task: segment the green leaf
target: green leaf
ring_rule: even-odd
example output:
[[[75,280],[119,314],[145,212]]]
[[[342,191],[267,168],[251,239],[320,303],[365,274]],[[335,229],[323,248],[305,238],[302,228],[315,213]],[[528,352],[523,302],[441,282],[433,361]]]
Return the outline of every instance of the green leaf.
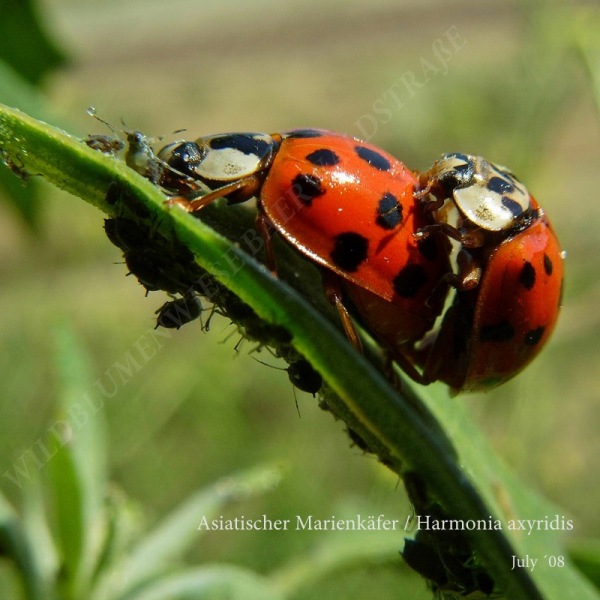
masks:
[[[573,528],[567,521],[571,518],[564,510],[541,497],[519,480],[494,453],[479,429],[468,414],[465,404],[457,398],[448,398],[442,386],[434,386],[426,396],[428,405],[439,421],[444,423],[446,432],[460,451],[460,460],[463,476],[477,485],[477,492],[486,507],[484,512],[500,520],[503,527],[503,535],[514,549],[512,553],[521,559],[527,556],[538,560],[532,575],[544,598],[555,599],[572,597],[593,599],[600,597],[580,575],[569,557],[564,540]],[[512,568],[512,555],[503,559],[503,568]],[[518,529],[509,530],[512,521]],[[517,597],[504,590],[508,598]],[[551,524],[556,517],[558,528]],[[528,521],[522,523],[524,528],[519,527],[519,521]],[[481,543],[489,544],[489,538]]]
[[[372,532],[365,532],[355,531],[352,537],[344,535],[339,539],[328,536],[305,556],[294,559],[287,565],[273,573],[270,578],[283,593],[286,598],[300,595],[299,591],[309,588],[315,588],[319,581],[335,573],[352,569],[360,570],[376,565],[393,565],[397,559],[398,541],[390,536],[374,536]]]
[[[21,74],[30,82],[36,84],[49,72],[65,62],[65,56],[52,41],[42,28],[34,2],[30,0],[20,0],[16,3],[12,0],[0,0],[0,14],[4,15],[0,22],[0,61],[4,61]]]
[[[41,484],[40,473],[35,473],[23,488],[23,511],[22,524],[25,534],[29,540],[32,554],[40,578],[44,583],[45,590],[42,596],[43,600],[52,600],[55,596],[54,585],[59,568],[59,559],[56,545],[51,533],[48,520],[45,491]]]
[[[31,541],[26,534],[18,516],[8,501],[0,493],[0,555],[12,559],[23,581],[23,586],[27,600],[49,600],[44,582],[44,578],[35,561],[35,556]]]
[[[570,543],[568,548],[569,554],[581,572],[585,574],[588,579],[593,582],[596,588],[600,590],[600,539],[594,539],[590,540],[582,540]]]
[[[280,595],[272,586],[267,579],[242,568],[230,566],[213,565],[206,567],[180,572],[164,577],[137,591],[119,598],[122,600],[204,600],[208,598],[222,598],[230,600],[284,600],[284,596]]]
[[[326,380],[332,392],[325,395],[327,406],[351,428],[388,465],[400,474],[415,473],[425,484],[432,502],[438,502],[448,515],[463,522],[487,521],[491,516],[507,522],[511,519],[539,519],[555,510],[514,479],[493,455],[480,432],[471,421],[463,404],[447,397],[447,393],[440,385],[424,390],[406,384],[401,395],[366,358],[354,351],[337,327],[281,279],[275,278],[250,255],[198,219],[180,210],[166,208],[160,191],[120,162],[92,151],[80,142],[12,110],[0,109],[0,147],[11,157],[20,156],[26,170],[40,172],[53,183],[78,195],[112,215],[116,207],[105,202],[104,195],[111,182],[116,181],[127,191],[128,202],[134,208],[144,205],[148,222],[163,235],[175,237],[191,250],[200,266],[213,275],[215,283],[226,287],[254,309],[260,318],[289,332],[295,349],[308,359]],[[512,600],[524,599],[576,597],[583,600],[598,597],[568,562],[561,569],[539,564],[533,574],[524,569],[512,569],[513,557],[529,555],[543,560],[545,554],[561,552],[560,540],[554,531],[546,531],[536,536],[480,527],[468,532],[468,536],[480,559],[505,594]],[[225,206],[220,221],[226,227],[233,213]],[[211,215],[218,218],[220,208],[215,208]]]
[[[114,598],[117,590],[131,590],[151,579],[178,560],[191,544],[195,543],[202,534],[202,529],[198,530],[203,519],[210,521],[231,503],[240,502],[253,496],[261,494],[277,486],[281,478],[281,468],[260,467],[223,479],[193,495],[167,516],[132,548],[125,559],[115,565],[112,573],[107,573],[105,582],[98,587],[96,598]]]
[[[43,77],[64,63],[65,59],[64,55],[44,32],[40,24],[34,2],[27,0],[16,2],[9,0],[0,0],[0,13],[4,16],[0,21],[0,101],[12,106],[20,106],[30,114],[42,118],[49,113],[44,97],[37,86]],[[38,224],[38,216],[41,205],[36,188],[38,182],[32,181],[26,186],[13,177],[4,167],[0,165],[0,188],[29,226],[35,229]],[[28,32],[25,39],[23,33]]]
[[[48,484],[52,497],[57,535],[62,562],[59,586],[63,598],[79,598],[86,595],[95,565],[99,555],[105,527],[103,505],[106,477],[105,435],[101,401],[93,389],[93,381],[84,351],[67,327],[59,327],[57,333],[57,358],[60,377],[59,394],[60,402],[54,423],[49,429],[50,434],[47,444],[49,459],[47,464]]]

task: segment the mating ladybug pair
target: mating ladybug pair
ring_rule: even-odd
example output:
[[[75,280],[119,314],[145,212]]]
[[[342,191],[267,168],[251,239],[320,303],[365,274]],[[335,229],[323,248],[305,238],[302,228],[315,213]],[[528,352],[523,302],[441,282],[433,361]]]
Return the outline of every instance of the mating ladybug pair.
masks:
[[[355,319],[409,376],[423,384],[441,380],[456,391],[489,389],[513,377],[533,359],[550,335],[559,313],[563,268],[562,252],[543,209],[511,173],[474,155],[446,154],[426,172],[416,173],[379,148],[349,136],[313,129],[300,129],[276,134],[234,133],[209,136],[165,146],[156,159],[148,161],[154,181],[173,195],[168,203],[194,213],[222,196],[232,204],[258,197],[257,227],[266,241],[267,265],[276,272],[276,258],[269,238],[274,230],[299,252],[322,268],[325,295],[337,309],[349,340],[359,349],[361,344],[355,325]]]

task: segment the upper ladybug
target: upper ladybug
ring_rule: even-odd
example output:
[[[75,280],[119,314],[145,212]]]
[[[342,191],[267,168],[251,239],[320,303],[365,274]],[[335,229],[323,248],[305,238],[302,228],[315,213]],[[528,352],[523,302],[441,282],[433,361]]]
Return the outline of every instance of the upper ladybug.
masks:
[[[549,337],[556,323],[562,298],[563,256],[558,241],[545,213],[523,185],[507,170],[476,156],[454,153],[445,155],[428,170],[420,174],[420,191],[416,194],[430,223],[415,235],[421,239],[439,231],[459,242],[454,255],[454,272],[445,279],[456,288],[455,296],[438,330],[418,347],[413,347],[411,357],[423,370],[423,381],[443,380],[456,391],[489,389],[506,381],[518,373],[535,357]]]
[[[169,201],[193,213],[220,197],[226,197],[231,204],[258,197],[257,228],[266,240],[267,264],[274,271],[276,262],[270,236],[271,228],[307,258],[322,268],[327,297],[339,312],[348,337],[357,346],[361,346],[350,313],[356,314],[369,332],[395,356],[398,349],[421,338],[434,324],[443,307],[444,294],[438,284],[451,271],[444,235],[418,241],[413,234],[428,223],[414,196],[418,178],[405,165],[383,150],[353,137],[315,129],[300,129],[270,135],[259,133],[235,133],[212,135],[169,145],[160,150],[158,158],[165,166],[160,185],[182,195]]]

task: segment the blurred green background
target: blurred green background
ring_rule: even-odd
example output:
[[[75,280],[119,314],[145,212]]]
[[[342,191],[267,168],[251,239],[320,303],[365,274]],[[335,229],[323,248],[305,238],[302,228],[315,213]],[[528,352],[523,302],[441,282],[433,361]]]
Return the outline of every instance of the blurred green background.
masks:
[[[150,0],[42,0],[37,6],[44,29],[67,56],[67,63],[43,77],[41,98],[25,108],[79,136],[109,132],[85,113],[92,104],[103,119],[171,140],[176,129],[185,128],[187,138],[224,131],[277,131],[300,127],[321,127],[369,139],[414,168],[425,168],[442,152],[457,150],[479,154],[512,168],[545,207],[568,254],[565,303],[556,332],[541,356],[519,378],[488,394],[464,396],[500,455],[528,482],[575,520],[574,538],[600,536],[598,458],[600,454],[600,279],[600,203],[595,200],[600,186],[598,4],[591,2],[332,1]],[[397,479],[372,458],[351,447],[343,426],[318,408],[316,399],[293,389],[285,374],[252,360],[253,344],[240,341],[234,326],[216,315],[207,334],[195,322],[174,333],[154,355],[119,381],[115,394],[104,402],[102,413],[108,422],[111,480],[139,505],[151,523],[196,489],[243,468],[274,461],[287,464],[286,478],[277,489],[230,511],[232,515],[263,515],[294,519],[296,515],[409,514],[408,504]],[[52,326],[67,319],[91,353],[96,379],[110,388],[108,374],[137,354],[136,343],[154,327],[154,312],[167,298],[159,293],[145,295],[103,233],[103,216],[92,207],[32,178],[27,186],[41,198],[31,226],[9,202],[0,203],[0,399],[0,473],[12,472],[49,427],[57,390]],[[188,562],[228,561],[267,573],[339,535],[292,531],[275,533],[211,533],[193,548]],[[388,565],[380,562],[354,575],[349,568],[297,597],[362,598],[380,588],[380,598],[397,597],[399,585],[413,585],[427,597],[423,584],[396,568],[396,555],[390,555]],[[19,488],[4,475],[0,488],[18,504]],[[264,350],[255,356],[275,366],[278,362]]]

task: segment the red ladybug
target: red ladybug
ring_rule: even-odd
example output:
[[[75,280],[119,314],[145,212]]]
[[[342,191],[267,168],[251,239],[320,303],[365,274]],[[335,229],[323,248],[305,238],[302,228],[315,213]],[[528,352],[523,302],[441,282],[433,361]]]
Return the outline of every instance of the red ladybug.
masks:
[[[554,328],[560,308],[563,276],[563,254],[556,236],[543,210],[523,185],[507,170],[476,156],[455,153],[445,155],[420,177],[422,191],[417,194],[431,223],[415,235],[424,239],[433,232],[442,232],[459,243],[455,274],[445,278],[457,289],[453,303],[445,313],[439,332],[414,349],[411,359],[423,368],[423,382],[439,380],[447,382],[455,391],[489,389],[506,381],[518,373],[538,354]]]
[[[428,223],[414,196],[417,178],[405,165],[375,146],[348,136],[315,129],[302,129],[270,135],[259,133],[234,133],[215,135],[168,145],[159,152],[158,159],[165,166],[160,183],[163,187],[181,195],[170,201],[193,213],[220,197],[227,197],[230,203],[243,202],[255,196],[259,198],[257,227],[268,242],[271,228],[276,231],[299,252],[322,268],[327,296],[338,310],[348,337],[359,348],[360,343],[347,307],[348,302],[364,326],[399,362],[403,362],[401,349],[419,339],[432,328],[443,307],[444,293],[439,293],[439,282],[451,272],[446,240],[441,234],[417,240],[413,234]],[[271,245],[267,242],[267,263],[273,270],[275,261]]]

